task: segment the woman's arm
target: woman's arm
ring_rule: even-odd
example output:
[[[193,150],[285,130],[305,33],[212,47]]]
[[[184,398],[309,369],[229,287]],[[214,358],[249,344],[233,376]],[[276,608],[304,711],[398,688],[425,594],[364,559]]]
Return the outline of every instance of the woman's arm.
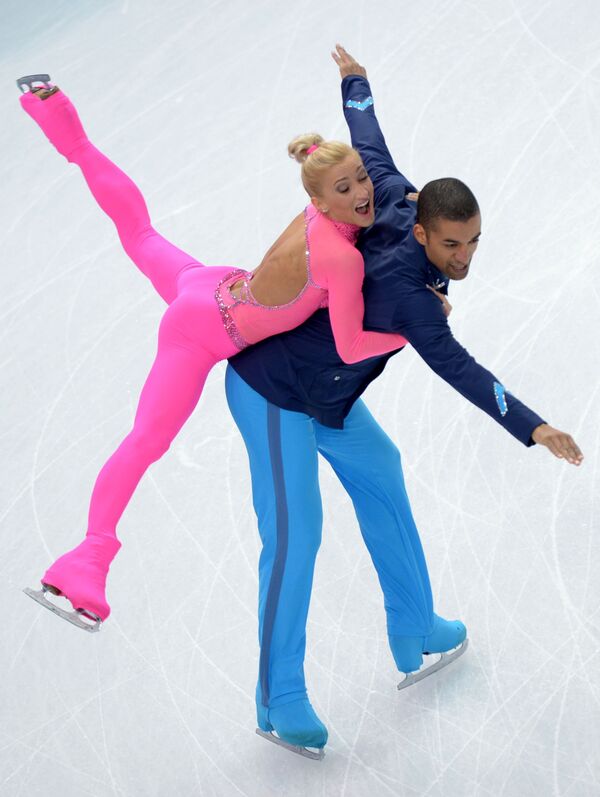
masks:
[[[326,266],[322,266],[318,275],[319,283],[328,290],[329,312],[337,352],[343,361],[349,364],[400,349],[406,345],[407,341],[401,334],[367,331],[363,330],[364,304],[362,286],[364,275],[364,261],[358,249],[345,249],[328,260]]]

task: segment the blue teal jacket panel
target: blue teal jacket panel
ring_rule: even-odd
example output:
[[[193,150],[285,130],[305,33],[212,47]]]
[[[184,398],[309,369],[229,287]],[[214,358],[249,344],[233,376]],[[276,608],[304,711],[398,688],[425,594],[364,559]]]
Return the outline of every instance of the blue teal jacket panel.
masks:
[[[453,336],[439,300],[426,286],[432,286],[446,295],[449,281],[427,258],[424,249],[416,240],[412,232],[416,217],[416,204],[405,195],[417,189],[395,166],[376,118],[369,82],[360,76],[348,76],[342,82],[344,113],[349,127],[353,146],[359,151],[374,185],[375,197],[375,223],[360,234],[358,245],[365,260],[364,300],[365,298],[365,329],[402,334],[431,368],[462,395],[485,412],[525,445],[532,445],[531,432],[544,420],[507,391],[492,373],[480,365]],[[283,408],[307,413],[324,425],[340,428],[354,401],[382,371],[391,354],[346,366],[337,355],[327,311],[321,310],[300,327],[282,335],[267,339],[235,356],[230,362],[240,376],[269,401]]]

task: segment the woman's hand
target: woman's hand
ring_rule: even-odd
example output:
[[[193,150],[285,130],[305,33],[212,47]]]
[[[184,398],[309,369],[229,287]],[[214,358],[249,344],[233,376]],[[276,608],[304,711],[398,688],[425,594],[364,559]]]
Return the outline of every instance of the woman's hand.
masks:
[[[449,301],[446,295],[436,290],[431,286],[428,285],[427,287],[431,292],[435,294],[442,303],[443,307],[443,311],[446,317],[450,317],[449,316],[452,310],[452,306]]]
[[[535,443],[546,446],[556,457],[565,459],[571,464],[580,465],[584,458],[581,451],[573,439],[570,435],[552,427],[548,424],[544,423],[534,429],[532,437]]]
[[[359,75],[366,78],[367,76],[366,69],[362,66],[340,45],[336,43],[336,51],[332,51],[331,55],[340,69],[340,74],[341,78],[351,75]]]

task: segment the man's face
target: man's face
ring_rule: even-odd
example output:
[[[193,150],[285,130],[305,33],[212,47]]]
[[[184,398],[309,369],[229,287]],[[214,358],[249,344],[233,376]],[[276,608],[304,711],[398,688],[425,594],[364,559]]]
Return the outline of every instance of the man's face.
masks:
[[[320,187],[320,196],[312,198],[313,204],[330,218],[334,220],[353,224],[363,227],[369,226],[374,222],[373,185],[357,152],[353,152],[342,161],[331,167],[324,173]]]
[[[414,235],[418,242],[424,246],[427,257],[444,275],[453,280],[462,280],[467,276],[471,260],[477,247],[481,231],[481,219],[480,214],[476,214],[467,221],[451,221],[441,217],[434,220],[427,230],[421,224],[416,224],[414,228]]]

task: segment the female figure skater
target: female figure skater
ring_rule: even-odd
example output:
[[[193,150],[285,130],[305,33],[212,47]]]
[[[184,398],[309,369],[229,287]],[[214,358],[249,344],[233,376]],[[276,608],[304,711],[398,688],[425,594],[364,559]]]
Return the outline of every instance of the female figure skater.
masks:
[[[169,242],[152,227],[144,199],[136,185],[89,141],[73,105],[64,93],[48,82],[50,76],[31,76],[17,81],[24,91],[20,99],[23,109],[33,118],[57,150],[70,162],[78,165],[97,203],[114,222],[125,251],[169,305],[159,325],[157,356],[142,389],[133,428],[99,472],[92,494],[86,535],[82,543],[55,561],[42,578],[42,591],[26,590],[27,594],[77,626],[95,632],[111,612],[104,594],[109,567],[121,545],[116,535],[117,524],[146,468],[164,454],[196,405],[212,365],[255,342],[298,326],[319,308],[328,305],[338,353],[345,362],[354,362],[401,348],[407,341],[398,334],[363,331],[364,302],[361,289],[364,273],[362,256],[354,246],[358,231],[374,222],[373,187],[358,153],[349,146],[311,134],[297,138],[289,146],[289,154],[302,163],[302,181],[312,201],[281,234],[255,270],[207,267]],[[76,612],[64,612],[46,599],[46,591],[68,598]],[[36,78],[45,85],[34,89]]]

